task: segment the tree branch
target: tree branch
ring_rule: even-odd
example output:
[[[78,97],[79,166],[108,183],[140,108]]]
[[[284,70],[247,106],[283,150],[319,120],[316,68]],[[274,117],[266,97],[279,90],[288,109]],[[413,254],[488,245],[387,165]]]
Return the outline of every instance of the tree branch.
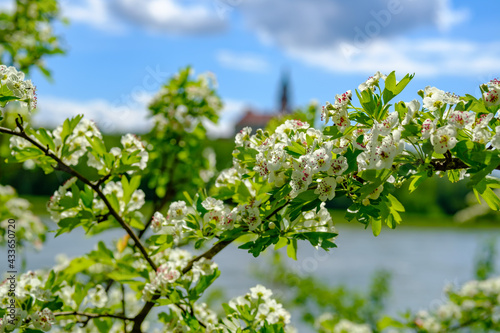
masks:
[[[52,314],[55,316],[84,316],[90,319],[108,317],[106,318],[111,318],[118,319],[126,321],[132,321],[135,319],[126,317],[127,316],[112,314],[103,314],[89,313],[73,311],[66,311],[64,312],[56,312]]]
[[[430,163],[436,171],[443,171],[461,169],[468,169],[471,167],[458,158],[454,158],[448,157],[446,158],[438,159],[434,159],[430,161]],[[495,168],[496,170],[500,170],[500,165]]]
[[[17,118],[16,123],[20,131],[19,133],[7,128],[0,127],[0,133],[3,133],[20,137],[28,141],[40,150],[47,156],[53,159],[57,164],[56,168],[69,174],[75,177],[93,189],[103,201],[111,214],[134,241],[136,246],[153,269],[156,271],[157,267],[156,265],[149,256],[145,248],[142,244],[140,240],[128,224],[123,219],[113,207],[101,190],[98,184],[93,183],[74,169],[66,164],[47,147],[42,146],[41,144],[26,134],[22,125],[22,118]]]

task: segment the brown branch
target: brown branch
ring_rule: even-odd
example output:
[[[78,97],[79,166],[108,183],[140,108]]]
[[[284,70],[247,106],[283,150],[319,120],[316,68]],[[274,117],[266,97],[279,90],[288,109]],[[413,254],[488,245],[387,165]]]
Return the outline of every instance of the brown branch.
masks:
[[[103,201],[111,214],[134,241],[136,246],[153,269],[156,271],[157,267],[156,265],[149,256],[145,248],[142,244],[140,240],[128,224],[123,219],[113,207],[101,190],[98,184],[93,183],[77,171],[66,164],[48,148],[43,146],[25,133],[22,124],[22,118],[17,118],[16,123],[21,132],[16,132],[8,128],[0,127],[0,133],[9,134],[23,138],[35,146],[47,156],[51,158],[57,163],[56,168],[69,174],[77,178],[94,190]]]
[[[209,260],[213,258],[215,255],[221,251],[231,243],[235,239],[228,239],[230,240],[225,240],[217,242],[214,246],[202,254],[190,260],[184,268],[183,267],[182,273],[185,274],[191,270],[194,263],[195,262],[203,258],[209,259]]]
[[[121,315],[111,314],[105,314],[89,313],[73,311],[66,311],[64,312],[56,312],[52,314],[55,316],[84,316],[90,319],[108,317],[106,318],[111,318],[118,319],[126,321],[132,321],[135,319],[133,318],[129,318],[125,316]]]
[[[458,158],[453,158],[447,157],[449,158],[435,159],[431,160],[430,163],[436,171],[443,171],[461,169],[468,169],[471,167]],[[500,165],[495,168],[496,170],[500,170]]]

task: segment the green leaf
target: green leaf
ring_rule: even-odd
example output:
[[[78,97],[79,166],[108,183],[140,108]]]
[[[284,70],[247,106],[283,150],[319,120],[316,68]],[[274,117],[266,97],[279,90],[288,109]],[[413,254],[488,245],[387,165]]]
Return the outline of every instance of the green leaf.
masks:
[[[298,143],[293,141],[291,142],[291,146],[288,146],[284,148],[287,153],[296,158],[298,158],[306,154],[306,151],[304,147]]]
[[[381,231],[382,223],[381,219],[372,219],[372,229],[374,237],[379,235]]]
[[[93,322],[97,328],[99,332],[100,333],[108,333],[110,330],[113,324],[113,322],[108,318],[103,319],[99,318],[95,318],[94,320],[93,318]]]
[[[139,230],[143,230],[145,226],[144,225],[140,220],[136,218],[133,218],[129,220],[129,224],[130,226]]]
[[[63,124],[63,128],[61,132],[61,140],[63,144],[65,144],[67,137],[71,134],[72,134],[75,128],[83,117],[83,115],[78,115],[75,117],[70,119],[66,119]]]
[[[74,217],[70,217],[60,220],[58,223],[59,228],[55,236],[56,237],[64,233],[68,232],[81,225],[81,220],[78,218]]]
[[[460,181],[461,171],[456,169],[454,170],[446,170],[447,176],[450,182],[454,183]]]
[[[310,242],[312,246],[320,246],[324,249],[328,251],[331,248],[337,247],[335,243],[334,243],[329,240],[337,236],[337,234],[336,233],[324,232],[304,232],[295,235],[294,234],[295,238],[309,241]]]
[[[412,193],[419,185],[425,181],[428,177],[427,171],[423,171],[418,173],[413,176],[411,182],[409,186],[409,192]]]
[[[385,104],[386,104],[397,94],[394,92],[396,89],[396,80],[395,71],[393,71],[386,77],[385,82],[385,86],[383,92],[383,99]]]
[[[382,331],[383,330],[389,327],[401,328],[402,329],[407,328],[407,326],[400,322],[390,317],[386,316],[384,317],[378,321],[377,326],[378,330]]]
[[[137,273],[129,272],[125,272],[116,270],[107,274],[108,277],[113,280],[121,282],[126,282],[133,281],[139,277],[141,276]]]
[[[73,259],[66,269],[63,271],[65,275],[71,276],[84,270],[95,264],[95,261],[90,259],[84,258],[75,258],[77,259]]]
[[[15,96],[0,96],[0,105],[5,106],[7,102],[21,99]]]
[[[478,184],[478,186],[474,187],[474,192],[477,196],[479,193],[481,196],[492,210],[496,210],[496,211],[500,210],[500,199],[496,194],[490,187],[485,184],[485,181],[483,181]]]
[[[494,170],[500,165],[500,156],[496,155],[499,153],[491,152],[484,152],[483,156],[481,160],[486,164],[480,171],[473,173],[471,171],[471,175],[469,185],[473,185],[477,184],[483,180]]]
[[[385,87],[383,93],[383,97],[385,105],[393,98],[401,92],[413,78],[414,75],[407,74],[403,79],[396,84],[395,72],[393,70],[387,77],[385,81]]]
[[[403,205],[398,201],[396,197],[389,193],[387,196],[387,198],[389,201],[391,205],[390,204],[390,208],[396,211],[403,212],[405,211],[405,209]]]
[[[372,92],[370,89],[366,89],[361,92],[361,95],[356,89],[356,93],[361,104],[363,108],[369,116],[375,117],[375,111],[377,107],[377,103],[376,102],[373,98]]]
[[[40,142],[43,146],[47,146],[53,151],[55,151],[55,144],[53,139],[44,128],[39,128],[37,132],[36,131],[35,136]]]
[[[220,271],[218,269],[214,269],[216,270],[210,275],[202,275],[199,280],[194,289],[189,290],[189,298],[191,301],[195,301],[199,299],[204,292],[220,275]]]
[[[342,137],[344,134],[341,132],[339,130],[337,126],[328,126],[323,130],[323,134],[326,135],[333,137],[331,138],[332,140],[335,139]]]
[[[93,203],[94,195],[93,191],[88,185],[84,185],[84,190],[80,193],[80,197],[82,200],[83,205],[88,208],[91,208]]]
[[[284,237],[280,237],[278,242],[275,245],[274,249],[277,250],[287,245],[288,243],[288,239]]]
[[[87,139],[96,155],[95,154],[96,157],[104,155],[107,151],[105,146],[103,140],[95,136],[91,138],[87,138]]]
[[[297,260],[297,240],[295,239],[291,239],[287,247],[287,253],[288,257],[292,258],[293,260]]]
[[[133,191],[137,190],[139,188],[141,181],[141,176],[139,175],[134,175],[130,180],[130,187],[132,190]]]
[[[409,124],[407,125],[403,125],[404,130],[401,134],[402,138],[405,138],[413,136],[418,136],[418,135],[420,132],[419,128],[417,125],[413,124]]]

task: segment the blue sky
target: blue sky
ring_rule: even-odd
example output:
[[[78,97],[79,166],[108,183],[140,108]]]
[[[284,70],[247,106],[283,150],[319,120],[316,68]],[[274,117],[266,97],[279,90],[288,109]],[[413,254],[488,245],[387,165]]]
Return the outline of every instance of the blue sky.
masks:
[[[68,50],[66,55],[47,59],[48,66],[53,72],[53,82],[49,82],[37,72],[31,76],[38,88],[39,111],[35,118],[36,123],[48,126],[57,124],[67,117],[82,113],[95,120],[102,130],[144,132],[149,126],[146,116],[146,104],[166,79],[180,68],[190,64],[198,74],[209,70],[215,73],[219,82],[219,92],[226,103],[221,125],[215,132],[231,134],[231,123],[238,120],[246,106],[272,111],[277,105],[277,94],[281,72],[286,68],[290,73],[293,106],[305,106],[313,99],[322,104],[334,98],[335,94],[354,89],[378,70],[386,74],[395,69],[399,78],[410,72],[417,75],[401,99],[408,101],[418,97],[416,91],[430,85],[459,94],[470,93],[479,95],[478,85],[500,75],[500,39],[495,32],[500,3],[496,1],[406,0],[361,0],[355,1],[321,0],[66,0],[62,2],[63,14],[71,20],[70,26],[58,26],[57,30]],[[7,7],[14,1],[0,0],[0,6]]]

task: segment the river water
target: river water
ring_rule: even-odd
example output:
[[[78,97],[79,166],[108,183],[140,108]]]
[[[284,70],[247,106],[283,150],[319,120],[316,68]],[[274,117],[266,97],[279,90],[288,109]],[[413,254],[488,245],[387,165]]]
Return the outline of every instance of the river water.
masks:
[[[287,260],[287,265],[300,274],[313,274],[331,285],[342,284],[353,289],[366,290],[370,282],[370,278],[377,269],[385,269],[392,273],[391,294],[387,309],[388,313],[394,315],[409,309],[413,310],[434,308],[443,302],[442,288],[447,284],[459,285],[474,277],[474,258],[481,244],[496,236],[498,246],[499,229],[444,229],[435,228],[431,229],[402,227],[395,230],[384,229],[379,237],[374,237],[370,230],[365,230],[359,225],[339,225],[338,247],[328,252],[317,250],[305,243],[299,244],[298,261]],[[263,283],[251,271],[255,265],[265,266],[269,261],[266,255],[256,258],[235,246],[230,246],[217,255],[214,259],[219,265],[221,276],[213,285],[223,288],[229,298],[243,294],[258,283]],[[77,229],[70,234],[66,234],[56,238],[49,237],[42,252],[28,251],[26,269],[33,270],[53,266],[57,254],[64,253],[70,257],[81,255],[94,247],[98,240],[108,241],[123,235],[123,231],[115,230],[101,234],[92,239],[86,239],[82,231]],[[308,331],[297,322],[293,320],[302,333]],[[0,252],[0,258],[6,258],[4,248]],[[500,267],[500,260],[496,260],[496,267]]]

